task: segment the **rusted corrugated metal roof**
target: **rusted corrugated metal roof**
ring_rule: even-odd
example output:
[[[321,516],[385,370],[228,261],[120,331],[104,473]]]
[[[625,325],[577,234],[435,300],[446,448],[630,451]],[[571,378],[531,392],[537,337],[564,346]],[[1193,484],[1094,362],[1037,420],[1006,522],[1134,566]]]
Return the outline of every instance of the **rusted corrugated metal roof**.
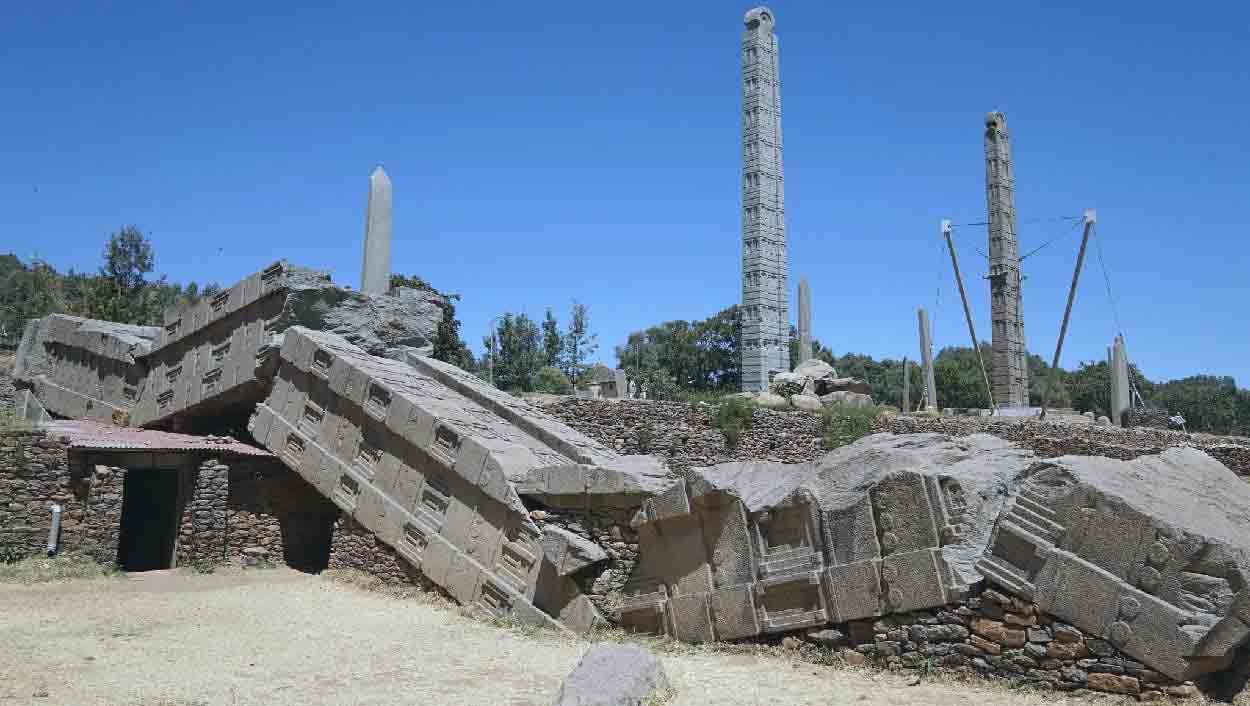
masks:
[[[60,420],[40,425],[44,429],[69,438],[71,449],[96,450],[182,451],[210,452],[224,455],[272,457],[268,451],[238,441],[232,438],[216,436],[199,436],[136,428],[120,427],[87,420]]]

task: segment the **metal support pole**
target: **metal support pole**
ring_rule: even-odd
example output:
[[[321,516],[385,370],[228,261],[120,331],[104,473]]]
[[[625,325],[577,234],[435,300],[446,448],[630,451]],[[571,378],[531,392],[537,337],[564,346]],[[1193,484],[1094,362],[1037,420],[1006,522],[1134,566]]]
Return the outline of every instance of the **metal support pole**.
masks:
[[[1044,388],[1040,418],[1045,419],[1051,388],[1058,383],[1058,365],[1069,322],[1089,237],[1096,221],[1096,211],[1088,208],[1084,213],[1084,229],[1064,314],[1051,367],[1051,380]]]
[[[991,413],[996,410],[992,387],[985,367],[966,294],[951,234],[952,227],[949,218],[941,221],[941,227],[951,258],[953,268],[964,311],[973,349],[976,355],[987,393],[987,397]]]

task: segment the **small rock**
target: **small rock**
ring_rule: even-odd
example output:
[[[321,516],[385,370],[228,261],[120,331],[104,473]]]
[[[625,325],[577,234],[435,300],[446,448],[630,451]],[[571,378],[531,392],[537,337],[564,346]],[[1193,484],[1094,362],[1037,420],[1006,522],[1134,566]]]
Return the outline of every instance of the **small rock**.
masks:
[[[841,632],[835,629],[830,628],[807,633],[808,640],[824,647],[833,647],[846,641],[846,636]]]
[[[1049,656],[1056,659],[1066,660],[1079,659],[1085,658],[1090,653],[1083,642],[1066,642],[1054,641],[1046,645],[1046,651]]]
[[[1038,628],[1031,628],[1027,630],[1027,638],[1030,643],[1037,643],[1042,644],[1051,642],[1054,639],[1046,630]]]
[[[1001,622],[982,618],[973,622],[973,630],[978,634],[1003,646],[1015,648],[1022,647],[1026,642],[1026,634],[1024,630],[1009,628]]]
[[[1001,646],[978,635],[974,634],[969,636],[968,640],[970,644],[977,648],[987,655],[997,655],[1001,654]]]
[[[847,649],[839,653],[844,662],[852,666],[863,666],[867,661],[868,657],[862,653],[854,650]]]
[[[1081,631],[1065,623],[1055,622],[1052,627],[1054,637],[1057,641],[1068,643],[1083,641],[1083,635]]]
[[[1134,677],[1105,673],[1092,673],[1088,675],[1087,684],[1091,689],[1112,693],[1135,695],[1140,691],[1139,681]]]
[[[789,650],[798,650],[803,646],[803,641],[793,636],[786,636],[781,642],[781,648]]]
[[[1199,692],[1196,686],[1190,682],[1184,684],[1164,687],[1163,691],[1169,695],[1175,697],[1182,699],[1193,698],[1197,696]]]

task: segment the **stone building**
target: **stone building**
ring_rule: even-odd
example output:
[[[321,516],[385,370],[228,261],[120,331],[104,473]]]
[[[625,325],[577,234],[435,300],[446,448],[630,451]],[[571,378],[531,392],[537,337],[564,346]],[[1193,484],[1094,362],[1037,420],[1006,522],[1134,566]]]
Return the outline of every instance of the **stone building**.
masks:
[[[742,50],[743,101],[742,298],[743,333],[742,348],[742,391],[762,391],[768,389],[771,374],[789,369],[788,263],[785,222],[780,87],[778,64],[778,43],[774,32],[775,16],[767,7],[757,7],[746,14]]]
[[[132,571],[215,564],[248,558],[265,558],[307,570],[325,569],[337,508],[267,451],[229,439],[122,428],[85,420],[54,422],[35,429],[17,429],[0,432],[0,547],[11,553],[33,554],[46,552],[55,506],[61,509],[59,530],[53,538],[57,550],[79,552]]]

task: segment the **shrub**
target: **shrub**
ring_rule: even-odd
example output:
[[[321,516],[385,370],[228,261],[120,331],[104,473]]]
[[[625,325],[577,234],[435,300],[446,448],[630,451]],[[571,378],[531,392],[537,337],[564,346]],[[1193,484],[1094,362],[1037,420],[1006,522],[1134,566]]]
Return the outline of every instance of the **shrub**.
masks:
[[[653,427],[648,423],[646,423],[638,429],[636,433],[637,444],[640,451],[644,453],[649,453],[651,445],[655,436]]]
[[[550,366],[545,366],[538,370],[534,378],[534,392],[564,395],[572,393],[572,384],[567,376],[557,368]]]
[[[713,419],[713,423],[723,434],[728,448],[735,449],[740,441],[741,434],[751,427],[756,406],[755,402],[742,397],[730,397],[718,406]]]
[[[835,449],[849,444],[871,433],[872,422],[878,411],[875,405],[863,406],[840,403],[825,406],[822,415],[822,433],[826,449]]]
[[[0,564],[0,583],[21,583],[25,584],[42,583],[74,579],[103,577],[117,573],[116,567],[100,564],[90,557],[80,554],[65,553],[50,557],[39,555],[32,556],[10,563]]]

